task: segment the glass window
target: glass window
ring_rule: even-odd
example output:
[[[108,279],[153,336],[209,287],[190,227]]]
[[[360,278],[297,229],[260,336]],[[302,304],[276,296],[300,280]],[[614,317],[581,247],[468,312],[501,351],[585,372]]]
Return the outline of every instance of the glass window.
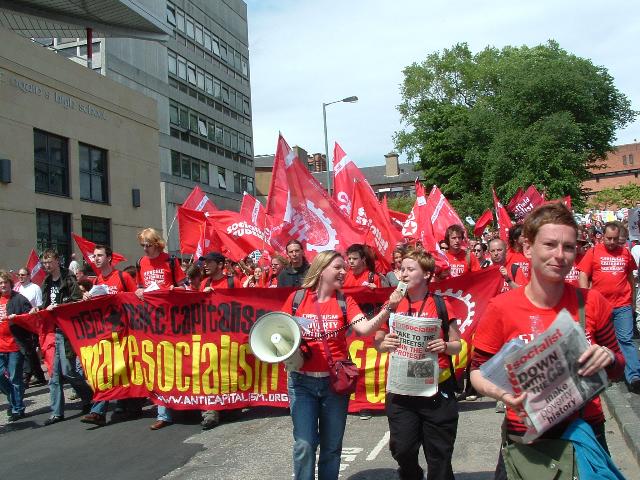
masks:
[[[219,99],[223,98],[221,96],[221,82],[218,80],[214,78],[213,86],[214,88],[214,97]]]
[[[242,193],[241,185],[240,174],[236,172],[233,173],[234,181],[234,189],[233,191],[237,193]]]
[[[192,159],[192,163],[191,167],[192,177],[191,179],[195,182],[200,182],[200,175],[201,169],[200,164],[202,163],[198,160],[194,159]]]
[[[180,116],[179,125],[185,129],[188,129],[189,125],[189,120],[188,111],[185,109],[180,108],[179,113],[179,118]]]
[[[205,91],[209,94],[213,95],[213,78],[210,74],[206,74],[205,79]]]
[[[215,55],[219,56],[221,55],[220,51],[220,47],[218,38],[214,36],[212,36],[212,50]]]
[[[181,167],[180,156],[179,152],[173,151],[171,151],[171,169],[172,175],[177,176],[181,176]]]
[[[173,26],[176,26],[176,22],[175,9],[176,8],[171,5],[167,4],[166,17],[167,15],[167,22]]]
[[[241,56],[240,54],[237,50],[234,55],[234,65],[237,70],[241,70],[241,63],[242,65]]]
[[[209,184],[209,172],[208,163],[204,162],[201,162],[200,169],[200,182],[204,184]]]
[[[244,100],[243,98],[243,110],[244,114],[249,115],[250,115],[250,104],[249,100],[245,98]]]
[[[627,156],[625,155],[623,155],[623,165],[627,165]]]
[[[169,73],[176,74],[177,74],[177,57],[175,53],[170,51],[168,51],[168,69]]]
[[[187,78],[189,82],[195,85],[196,83],[196,69],[194,64],[188,62],[187,67]]]
[[[180,9],[176,10],[176,27],[177,27],[179,31],[184,32],[185,30],[185,19],[184,14]]]
[[[227,49],[226,45],[221,43],[220,48],[220,55],[222,59],[226,61],[227,59]]]
[[[200,135],[205,136],[207,136],[207,125],[205,120],[201,118],[199,119],[198,120],[198,128]]]
[[[204,38],[204,46],[207,51],[211,51],[212,47],[211,46],[211,35],[205,29]]]
[[[185,156],[182,156],[182,178],[189,179],[191,179],[191,163],[189,157]]]
[[[231,146],[231,134],[229,130],[225,128],[224,131],[224,142],[225,146],[230,148]]]
[[[231,135],[231,149],[232,149],[234,153],[238,151],[238,133],[234,131],[233,131]]]
[[[203,29],[201,25],[197,24],[196,23],[195,30],[195,41],[201,45],[203,44]]]
[[[630,165],[634,164],[634,156],[633,154],[629,154],[628,159],[628,164]]]
[[[226,173],[224,168],[222,167],[218,167],[218,185],[220,189],[222,189],[226,190],[227,186],[226,185]]]
[[[192,114],[190,114],[190,130],[193,132],[198,132],[198,119],[196,115]]]
[[[214,122],[209,122],[208,125],[208,134],[207,136],[210,141],[215,141],[215,126]]]
[[[205,78],[204,71],[197,69],[197,87],[204,91],[205,89]]]
[[[187,64],[186,60],[182,57],[178,56],[177,60],[178,66],[178,75],[180,79],[186,80],[187,78]]]
[[[70,214],[62,212],[58,212],[36,209],[37,246],[38,251],[42,251],[48,248],[51,248],[57,251],[61,257],[61,265],[67,265],[70,258],[71,248]]]
[[[195,34],[194,29],[194,25],[193,20],[189,17],[187,15],[186,20],[186,33],[189,38],[194,39]]]
[[[224,87],[223,85],[222,90],[222,101],[227,104],[229,104],[229,91],[228,87]]]
[[[248,62],[243,56],[241,64],[242,75],[248,76]]]
[[[216,125],[216,134],[215,141],[221,144],[223,143],[223,129],[220,125]]]
[[[169,107],[170,117],[170,123],[173,124],[178,125],[179,123],[179,111],[178,107],[174,105],[170,105]]]
[[[82,224],[82,236],[87,239],[97,244],[110,245],[110,219],[104,218],[85,216],[83,215],[81,220]]]
[[[34,140],[35,192],[42,193],[69,196],[69,184],[68,139],[42,131],[34,129]]]
[[[252,195],[254,195],[254,182],[253,178],[248,178],[247,181],[247,192]]]
[[[247,139],[245,145],[245,152],[247,155],[252,156],[252,146],[251,141]]]
[[[84,144],[79,144],[80,174],[80,199],[104,203],[108,202],[107,177],[107,154],[106,150]]]

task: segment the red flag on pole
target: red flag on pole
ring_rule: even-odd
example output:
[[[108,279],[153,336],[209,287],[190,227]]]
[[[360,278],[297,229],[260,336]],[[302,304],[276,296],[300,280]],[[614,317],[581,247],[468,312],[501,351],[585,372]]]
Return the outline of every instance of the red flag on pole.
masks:
[[[426,210],[427,198],[422,184],[417,178],[415,184],[416,196],[416,200],[403,226],[402,233],[403,237],[421,241],[424,246],[425,236],[425,231],[429,231],[426,236],[429,238],[432,237],[432,228],[428,221],[429,214]]]
[[[493,222],[493,215],[491,210],[487,209],[477,220],[474,227],[474,234],[476,237],[480,237],[487,225]]]
[[[444,239],[447,228],[452,225],[456,224],[461,226],[466,231],[465,227],[457,213],[453,208],[437,186],[434,185],[430,193],[426,203],[426,211],[428,215],[428,222],[432,225],[433,245],[429,247],[429,250],[435,250],[437,247],[437,241]]]
[[[214,212],[218,210],[211,200],[208,197],[201,189],[199,186],[195,186],[183,203],[181,207],[197,211]]]
[[[353,202],[354,190],[354,183],[359,183],[364,186],[369,190],[371,195],[375,198],[375,194],[364,176],[355,164],[346,154],[336,141],[334,148],[333,166],[334,170],[334,185],[333,198],[340,208],[347,216],[351,215]]]
[[[528,213],[538,206],[543,204],[544,201],[541,195],[538,191],[535,186],[531,185],[524,193],[519,187],[518,191],[510,201],[506,208],[509,213],[513,214],[517,221],[522,221]]]
[[[499,235],[501,239],[508,243],[508,237],[509,229],[513,223],[507,211],[501,203],[498,198],[495,192],[495,189],[492,189],[493,196],[494,202],[494,206],[498,223]]]
[[[82,254],[85,259],[97,275],[99,273],[99,269],[96,266],[93,259],[93,254],[96,244],[78,235],[71,233]],[[114,251],[113,250],[112,257],[112,261],[111,265],[114,266],[119,263],[127,260],[124,256]]]
[[[46,275],[36,251],[32,249],[28,258],[26,266],[31,274],[31,281],[36,284],[40,286],[44,280]]]

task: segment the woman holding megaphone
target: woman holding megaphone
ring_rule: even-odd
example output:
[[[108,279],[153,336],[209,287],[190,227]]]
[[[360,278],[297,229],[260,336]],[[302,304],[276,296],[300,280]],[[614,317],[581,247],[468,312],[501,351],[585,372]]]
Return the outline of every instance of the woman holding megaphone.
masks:
[[[334,480],[338,478],[343,438],[346,422],[349,393],[336,393],[336,389],[342,391],[330,373],[340,363],[349,359],[346,337],[347,328],[351,326],[359,335],[371,335],[387,320],[402,298],[402,294],[397,290],[392,293],[386,306],[372,319],[367,319],[353,299],[342,294],[341,290],[347,270],[345,261],[341,254],[335,251],[325,251],[318,254],[313,261],[302,284],[302,292],[293,292],[283,306],[283,311],[304,319],[303,336],[310,352],[299,371],[290,371],[288,378],[288,388],[294,440],[293,455],[294,475],[296,480],[314,480],[316,452],[319,445],[318,480]]]

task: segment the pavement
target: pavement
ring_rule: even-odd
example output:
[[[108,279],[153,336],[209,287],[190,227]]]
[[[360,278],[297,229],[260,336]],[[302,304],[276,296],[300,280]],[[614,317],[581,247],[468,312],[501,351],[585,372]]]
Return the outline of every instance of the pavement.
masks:
[[[619,382],[611,384],[601,396],[619,427],[623,435],[627,446],[633,455],[636,462],[640,466],[640,395],[629,392],[624,382]]]

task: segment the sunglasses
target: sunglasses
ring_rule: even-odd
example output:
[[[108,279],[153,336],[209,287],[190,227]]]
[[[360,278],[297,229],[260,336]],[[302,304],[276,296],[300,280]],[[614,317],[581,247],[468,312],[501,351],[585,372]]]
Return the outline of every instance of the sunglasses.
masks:
[[[153,246],[153,244],[147,243],[143,243],[139,245],[143,248],[149,248]]]
[[[440,246],[440,249],[443,250],[449,250],[449,247],[447,246]]]

